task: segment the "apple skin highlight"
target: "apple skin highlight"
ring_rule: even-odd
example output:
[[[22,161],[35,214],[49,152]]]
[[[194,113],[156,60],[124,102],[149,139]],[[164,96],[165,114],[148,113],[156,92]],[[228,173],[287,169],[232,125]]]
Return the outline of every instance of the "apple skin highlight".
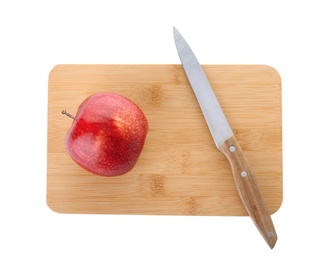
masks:
[[[116,176],[124,174],[130,171],[135,165],[140,155],[144,145],[148,131],[148,122],[143,112],[137,105],[127,98],[120,95],[108,92],[104,92],[90,96],[80,104],[71,127],[66,136],[65,143],[66,149],[73,160],[84,169],[92,173],[103,176]]]

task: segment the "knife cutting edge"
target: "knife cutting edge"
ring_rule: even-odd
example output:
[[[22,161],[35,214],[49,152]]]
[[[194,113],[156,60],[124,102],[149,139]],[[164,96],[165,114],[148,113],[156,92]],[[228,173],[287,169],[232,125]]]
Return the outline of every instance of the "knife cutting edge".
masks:
[[[232,130],[213,91],[211,86],[199,62],[188,44],[178,30],[174,26],[174,38],[177,50],[182,64],[189,81],[200,106],[214,141],[218,149],[226,156],[230,163],[236,187],[239,195],[248,213],[259,231],[271,249],[275,246],[277,239],[277,235],[269,212],[260,190],[258,184],[245,155],[234,135]]]

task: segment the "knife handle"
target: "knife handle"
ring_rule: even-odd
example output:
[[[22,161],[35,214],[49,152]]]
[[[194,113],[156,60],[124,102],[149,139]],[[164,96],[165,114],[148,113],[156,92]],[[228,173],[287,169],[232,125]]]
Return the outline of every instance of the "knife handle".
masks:
[[[230,163],[232,170],[237,190],[242,201],[247,211],[251,218],[263,237],[271,248],[273,248],[277,240],[277,235],[269,212],[266,204],[263,198],[257,182],[255,177],[243,152],[236,139],[234,135],[226,140],[218,149],[226,156]]]

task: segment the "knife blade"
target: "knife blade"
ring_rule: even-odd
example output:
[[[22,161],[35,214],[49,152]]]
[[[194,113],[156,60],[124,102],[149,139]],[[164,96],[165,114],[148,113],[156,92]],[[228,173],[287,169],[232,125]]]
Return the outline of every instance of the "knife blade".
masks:
[[[271,249],[275,246],[277,239],[277,235],[268,209],[250,165],[233,132],[207,78],[198,60],[190,47],[184,38],[174,26],[173,30],[176,47],[183,67],[203,114],[214,141],[217,147],[226,157],[229,161],[231,167],[234,180],[238,193],[248,213],[259,231]]]

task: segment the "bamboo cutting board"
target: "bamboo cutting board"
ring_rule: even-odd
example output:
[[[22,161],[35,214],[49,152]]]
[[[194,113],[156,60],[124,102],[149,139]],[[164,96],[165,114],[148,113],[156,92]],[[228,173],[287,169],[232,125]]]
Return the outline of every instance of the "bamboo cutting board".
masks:
[[[48,155],[47,178],[47,204],[55,212],[67,213],[137,214],[231,216],[248,215],[236,191],[229,163],[222,153],[216,148],[198,104],[181,65],[59,65],[54,67],[49,76],[48,97]],[[282,201],[282,125],[281,102],[281,81],[279,75],[273,68],[262,65],[204,65],[203,67],[230,124],[253,169],[271,214],[278,210]],[[94,175],[85,171],[72,161],[65,149],[64,142],[65,136],[71,125],[71,120],[60,113],[64,109],[75,115],[80,103],[91,94],[104,91],[113,92],[128,97],[140,107],[147,117],[150,127],[143,151],[134,169],[124,175],[116,177],[103,177]]]

